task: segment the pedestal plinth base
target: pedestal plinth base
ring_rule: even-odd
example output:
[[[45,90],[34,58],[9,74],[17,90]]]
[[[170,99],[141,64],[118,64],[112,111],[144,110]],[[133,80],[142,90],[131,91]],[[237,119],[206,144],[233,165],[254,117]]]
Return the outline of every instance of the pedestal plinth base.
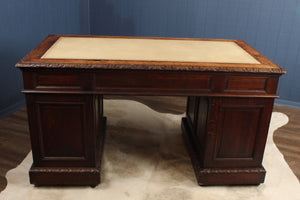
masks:
[[[46,167],[48,168],[36,167],[32,166],[29,172],[30,179],[30,183],[35,185],[36,186],[64,185],[73,186],[80,186],[89,185],[92,187],[94,187],[100,183],[100,167],[98,168],[84,168],[80,167],[62,168],[54,168]]]

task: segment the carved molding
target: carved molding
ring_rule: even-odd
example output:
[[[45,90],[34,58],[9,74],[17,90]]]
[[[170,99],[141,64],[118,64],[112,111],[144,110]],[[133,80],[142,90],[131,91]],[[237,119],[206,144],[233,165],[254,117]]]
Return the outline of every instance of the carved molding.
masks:
[[[184,71],[207,71],[230,72],[240,72],[263,73],[272,73],[283,74],[284,72],[281,68],[265,68],[251,67],[253,68],[247,67],[235,67],[213,66],[201,66],[179,65],[165,65],[131,64],[111,64],[79,63],[44,63],[40,62],[36,63],[32,62],[25,62],[21,61],[14,66],[20,68],[62,68],[85,69],[128,69],[139,70],[137,69],[144,70],[161,70]]]
[[[32,167],[30,170],[31,173],[100,173],[100,169],[94,168],[69,168],[61,167],[63,168],[46,167]]]
[[[199,173],[202,174],[238,174],[245,173],[243,174],[256,173],[264,173],[266,172],[264,168],[241,168],[225,169],[213,169],[209,168],[207,169],[203,169],[199,170]]]

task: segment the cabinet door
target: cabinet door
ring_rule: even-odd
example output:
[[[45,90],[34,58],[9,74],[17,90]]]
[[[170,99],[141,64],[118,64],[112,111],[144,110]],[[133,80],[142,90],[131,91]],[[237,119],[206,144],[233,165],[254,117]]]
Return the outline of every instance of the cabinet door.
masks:
[[[240,167],[261,166],[263,155],[273,104],[273,99],[257,98],[212,98],[211,108],[208,123],[208,128],[206,140],[206,146],[204,166],[207,167]]]
[[[58,167],[71,166],[75,167],[80,166],[92,167],[95,166],[96,156],[96,140],[99,127],[97,120],[99,119],[99,114],[98,97],[93,95],[72,95],[38,94],[26,94],[28,110],[30,131],[34,162],[34,166],[39,167],[46,166],[48,167],[53,166]]]

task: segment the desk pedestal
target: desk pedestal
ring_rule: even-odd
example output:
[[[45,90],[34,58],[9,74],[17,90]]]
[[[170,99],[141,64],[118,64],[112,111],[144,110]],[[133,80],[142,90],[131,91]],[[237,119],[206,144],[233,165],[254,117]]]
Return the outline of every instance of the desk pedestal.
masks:
[[[265,171],[261,164],[272,110],[273,98],[243,98],[221,97],[188,97],[187,116],[182,119],[182,126],[183,136],[188,149],[199,185],[227,185],[258,184],[264,182]],[[33,156],[34,162],[30,170],[30,183],[37,185],[88,185],[95,186],[100,183],[100,171],[104,140],[106,119],[103,115],[102,95],[48,94],[26,94]]]
[[[264,182],[265,170],[261,164],[270,120],[273,103],[273,99],[261,98],[219,98],[197,97],[188,97],[187,117],[182,119],[182,126],[183,136],[188,149],[199,185],[227,185],[258,184]]]
[[[33,158],[33,164],[29,172],[30,178],[30,182],[38,186],[45,185],[86,185],[95,186],[100,183],[100,172],[106,120],[103,116],[102,95],[88,95],[44,94],[27,94],[26,96],[31,138]]]

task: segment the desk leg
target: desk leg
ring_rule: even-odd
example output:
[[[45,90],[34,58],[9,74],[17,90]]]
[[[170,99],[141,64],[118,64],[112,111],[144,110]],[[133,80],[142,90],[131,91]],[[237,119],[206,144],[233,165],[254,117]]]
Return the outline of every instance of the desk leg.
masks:
[[[41,94],[26,94],[27,107],[33,158],[33,163],[29,173],[30,177],[30,182],[38,186],[47,185],[86,185],[95,186],[100,183],[100,174],[101,160],[105,127],[105,119],[102,114],[102,96],[94,95]]]
[[[261,163],[263,156],[273,104],[273,99],[269,98],[226,98],[188,97],[187,117],[182,119],[182,126],[183,134],[192,162],[196,176],[199,185],[246,185],[259,184],[264,182],[265,171]]]

